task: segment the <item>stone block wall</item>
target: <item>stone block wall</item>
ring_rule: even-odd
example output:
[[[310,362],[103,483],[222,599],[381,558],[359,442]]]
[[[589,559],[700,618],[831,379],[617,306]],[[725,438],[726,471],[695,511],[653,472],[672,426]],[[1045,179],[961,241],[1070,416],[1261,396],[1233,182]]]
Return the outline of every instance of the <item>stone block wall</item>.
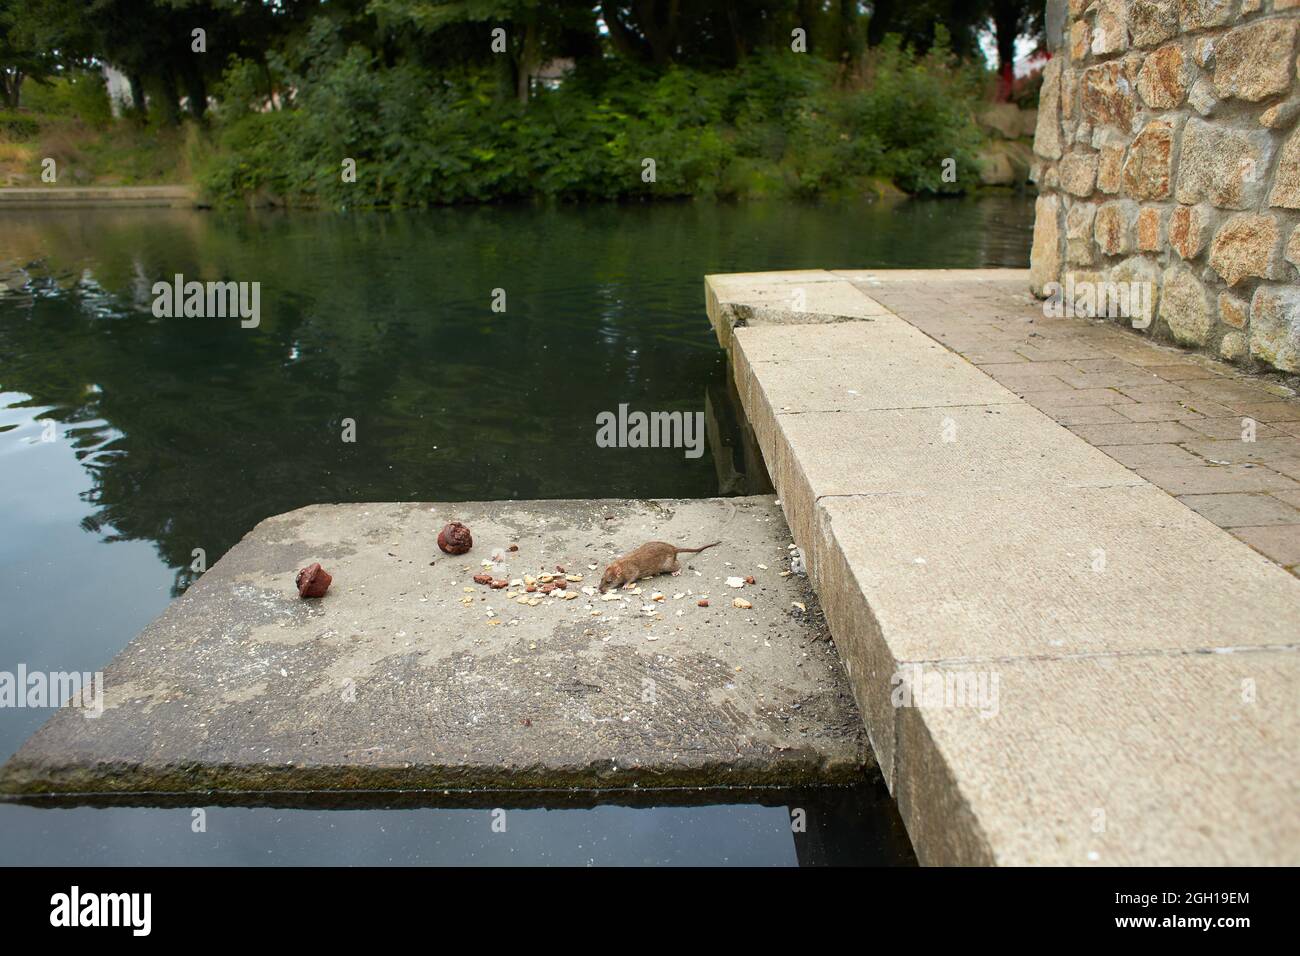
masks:
[[[1047,296],[1049,283],[1151,282],[1153,319],[1143,332],[1213,353],[1231,361],[1300,373],[1300,83],[1300,0],[1050,0],[1048,21],[1053,56],[1045,70],[1034,142],[1034,179],[1039,184],[1030,279],[1035,294]]]

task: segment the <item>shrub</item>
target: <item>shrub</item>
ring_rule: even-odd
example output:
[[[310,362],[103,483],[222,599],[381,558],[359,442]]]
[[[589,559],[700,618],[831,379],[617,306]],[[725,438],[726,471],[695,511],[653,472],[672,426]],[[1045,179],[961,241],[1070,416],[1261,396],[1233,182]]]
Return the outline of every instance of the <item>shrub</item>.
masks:
[[[26,114],[10,111],[0,110],[0,133],[10,140],[28,140],[37,136],[40,130],[40,122],[34,117]]]
[[[76,119],[91,127],[104,128],[112,122],[111,105],[103,77],[99,72],[79,70],[40,82],[29,79],[23,85],[21,93],[21,105],[36,112],[54,117]]]
[[[291,106],[272,112],[249,111],[248,103],[265,97],[261,68],[234,58],[226,71],[214,148],[202,163],[201,182],[210,194],[225,201],[265,193],[289,202],[333,205],[425,205],[535,198],[562,200],[619,200],[680,197],[811,196],[856,188],[869,179],[887,177],[909,192],[959,192],[972,177],[942,182],[944,158],[970,169],[980,136],[971,118],[982,76],[951,64],[942,43],[921,59],[891,41],[876,50],[861,72],[843,81],[836,66],[808,55],[763,54],[722,72],[676,66],[657,72],[616,60],[585,64],[554,89],[537,90],[527,107],[500,95],[499,77],[485,72],[436,73],[409,63],[388,67],[362,48],[344,46],[337,33],[314,28],[298,63],[275,62],[280,88],[296,90]],[[340,160],[357,161],[357,183],[342,182]],[[642,180],[643,160],[655,160],[655,183]]]

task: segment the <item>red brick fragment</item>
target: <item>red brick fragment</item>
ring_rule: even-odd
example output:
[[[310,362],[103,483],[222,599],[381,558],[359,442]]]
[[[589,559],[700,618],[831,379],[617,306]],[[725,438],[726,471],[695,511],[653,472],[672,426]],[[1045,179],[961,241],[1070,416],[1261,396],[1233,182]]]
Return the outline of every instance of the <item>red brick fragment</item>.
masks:
[[[295,582],[300,598],[319,598],[324,596],[332,581],[332,576],[323,569],[319,563],[314,563],[298,571]]]

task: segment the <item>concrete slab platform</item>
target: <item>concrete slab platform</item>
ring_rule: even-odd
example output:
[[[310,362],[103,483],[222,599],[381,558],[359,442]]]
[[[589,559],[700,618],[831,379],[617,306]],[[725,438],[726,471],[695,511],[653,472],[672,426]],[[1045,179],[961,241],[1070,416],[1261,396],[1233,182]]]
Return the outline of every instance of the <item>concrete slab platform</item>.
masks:
[[[1035,480],[1071,487],[1141,484],[1141,479],[1101,452],[1077,441],[1070,433],[1033,408],[1021,403],[777,416],[779,426],[795,454],[806,462],[805,475],[815,497],[855,494],[900,493],[951,488],[956,483],[987,488],[1009,487]]]
[[[900,660],[957,662],[1112,653],[1128,654],[1178,650],[1203,652],[1300,644],[1300,588],[1278,587],[1277,567],[1150,484],[1104,488],[1030,487],[962,495],[938,492],[910,495],[850,496],[823,500],[826,521]],[[1187,614],[1188,606],[1202,608],[1208,591],[1232,595],[1232,607],[1215,613]]]
[[[1300,838],[1300,784],[1300,711],[1295,706],[1295,688],[1300,685],[1300,652],[1246,651],[1235,653],[1004,661],[982,670],[997,681],[997,708],[989,717],[970,707],[899,708],[900,759],[893,791],[922,864],[1227,866],[1232,865],[1295,865]],[[925,673],[971,675],[971,669],[944,664]]]
[[[1007,662],[1178,654],[1218,654],[1266,648],[1288,653],[1300,647],[1294,622],[1300,619],[1300,588],[1279,588],[1278,568],[1161,491],[1148,485],[1073,489],[1036,486],[988,493],[826,497],[818,502],[818,531],[811,542],[813,579],[833,628],[855,635],[839,644],[869,726],[877,759],[887,775],[896,772],[900,714],[892,698],[896,677],[913,665],[937,663],[978,673]]]
[[[784,272],[705,276],[706,308],[721,345],[728,348],[730,331],[734,326],[821,324],[875,316],[890,317],[889,311],[856,288],[851,282],[820,269]]]
[[[1013,270],[870,272],[833,272],[893,316],[846,314],[827,325],[752,323],[727,307],[728,295],[745,299],[744,289],[713,280],[713,316],[735,321],[726,331],[737,388],[850,676],[877,757],[922,863],[1300,863],[1294,701],[1300,698],[1300,581],[948,349],[964,349],[1069,378],[1058,385],[1068,407],[1171,400],[1166,394],[1132,397],[1087,378],[1116,373],[1098,338],[1054,326],[1035,333],[1002,331],[1023,274]],[[937,680],[939,703],[908,704],[907,690]],[[905,320],[917,335],[900,333],[892,321]]]
[[[762,365],[765,376],[787,376],[803,387],[790,390],[778,410],[782,412],[869,410],[1019,402],[1013,394],[963,359],[895,316],[822,327],[814,338],[803,334],[799,326],[747,327],[732,334],[744,336],[744,348],[738,353],[737,376],[748,386],[752,377],[746,374],[749,365]]]
[[[1029,270],[1008,268],[970,269],[874,269],[829,270],[829,274],[836,278],[871,286],[887,287],[899,283],[910,283],[918,280],[933,283],[937,280],[959,280],[998,284],[1028,294]],[[763,272],[750,274],[762,276]]]
[[[70,708],[59,710],[0,771],[0,792],[13,795],[228,791],[788,786],[859,781],[873,763],[846,678],[807,579],[787,574],[789,533],[772,496],[688,501],[569,501],[318,505],[264,520],[121,653],[104,673],[105,710],[97,719]],[[639,593],[589,594],[610,558],[656,538],[694,547],[721,538],[723,546],[683,558],[683,573],[642,580]],[[582,580],[565,582],[574,599],[476,584],[471,575],[486,570],[506,581],[557,573],[556,564]],[[294,586],[295,571],[317,560],[335,577],[324,599],[300,600]],[[435,546],[437,531],[450,519],[470,526],[475,547],[464,556],[446,556]],[[732,589],[725,579],[748,574],[756,584]],[[732,606],[741,595],[753,609]]]

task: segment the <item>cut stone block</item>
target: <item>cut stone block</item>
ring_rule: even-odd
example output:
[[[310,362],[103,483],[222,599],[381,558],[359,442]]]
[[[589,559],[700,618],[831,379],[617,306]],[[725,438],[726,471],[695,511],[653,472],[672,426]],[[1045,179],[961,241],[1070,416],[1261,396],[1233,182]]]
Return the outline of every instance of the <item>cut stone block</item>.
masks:
[[[894,794],[922,864],[1156,866],[1295,865],[1300,845],[1300,816],[1295,812],[1300,762],[1300,716],[1293,693],[1300,682],[1300,653],[1248,650],[1230,654],[1082,658],[1003,662],[989,667],[988,687],[997,674],[996,708],[990,717],[974,707],[899,708],[901,758]],[[969,667],[942,665],[940,669],[970,675]],[[962,820],[978,820],[978,828],[952,825]]]
[[[835,633],[857,635],[839,644],[869,723],[877,757],[888,775],[893,768],[895,733],[890,681],[911,662],[971,662],[1164,652],[1208,653],[1218,649],[1293,646],[1297,637],[1287,621],[1300,620],[1300,586],[1286,580],[1275,566],[1158,489],[1145,486],[1054,490],[1038,487],[984,493],[862,496],[823,499],[819,504],[816,536],[812,541],[814,580]]]
[[[120,654],[105,671],[103,715],[64,707],[0,770],[0,791],[9,794],[310,790],[602,788],[817,784],[860,780],[872,761],[848,683],[806,578],[778,574],[788,565],[789,532],[773,499],[764,497],[686,501],[556,501],[437,504],[400,503],[317,505],[264,520]],[[605,563],[650,539],[693,547],[721,539],[722,546],[682,558],[682,575],[651,577],[608,601],[580,590],[598,584]],[[556,564],[583,580],[566,582],[575,599],[476,584],[475,572],[510,581],[556,573]],[[324,598],[300,600],[293,583],[296,570],[316,560],[335,578]],[[463,556],[445,556],[434,543],[439,528],[452,519],[471,527],[475,547]],[[757,583],[734,590],[725,579],[750,574]],[[753,609],[732,606],[741,595]]]
[[[1157,488],[1145,484],[1131,487],[1056,489],[1035,486],[967,494],[936,491],[915,495],[856,496],[823,500],[824,520],[900,661],[969,660],[1165,650],[1206,651],[1222,648],[1295,645],[1294,622],[1300,621],[1300,589],[1278,575],[1278,568]],[[1206,594],[1232,595],[1231,602],[1212,603]]]
[[[889,315],[888,310],[850,283],[828,272],[817,270],[789,272],[705,276],[706,307],[720,344],[729,348],[731,330],[739,326],[818,324]]]
[[[780,427],[803,465],[815,497],[860,494],[989,489],[1041,482],[1071,487],[1141,483],[1140,479],[1095,448],[1082,443],[1046,415],[1026,405],[1007,404],[794,415],[781,416]]]
[[[775,326],[743,329],[743,353],[737,364],[738,389],[749,366],[762,364],[764,379],[782,379],[780,412],[845,411],[925,407],[959,404],[993,404],[1017,402],[1015,397],[963,359],[893,315],[882,318],[825,326],[813,337],[801,333],[798,327]]]
[[[1300,860],[1300,826],[1292,809],[1300,789],[1296,700],[1300,687],[1300,581],[1275,563],[1282,527],[1251,528],[1259,554],[1084,440],[1118,442],[1142,451],[1202,434],[1176,422],[1120,423],[1085,405],[1073,433],[1001,387],[1001,403],[970,403],[965,363],[941,358],[930,343],[888,330],[896,354],[880,361],[867,344],[887,326],[877,318],[815,328],[740,328],[730,339],[737,387],[849,674],[876,754],[922,864],[1292,864]],[[1030,333],[993,336],[1013,296],[995,278],[884,270],[845,274],[872,290],[898,316],[952,348],[996,349]],[[1072,371],[1049,358],[1097,369],[1119,357],[1139,366],[1164,366],[1174,359],[1149,344],[1116,340],[1089,366],[1095,330],[1079,342],[1045,324],[1034,345],[1014,345],[1048,379]],[[1288,495],[1292,481],[1263,467],[1206,465],[1178,480],[1162,473],[1158,485],[1188,491],[1251,491],[1200,485],[1251,482]],[[866,409],[822,401],[847,385],[886,402],[903,367],[918,381],[926,404]],[[1186,396],[1260,395],[1257,388],[1188,379]],[[918,670],[921,689],[937,677],[940,700],[913,705],[898,697]],[[1177,402],[1165,387],[1136,395],[1143,402]],[[865,344],[843,362],[852,335]],[[882,382],[868,385],[878,362]]]

